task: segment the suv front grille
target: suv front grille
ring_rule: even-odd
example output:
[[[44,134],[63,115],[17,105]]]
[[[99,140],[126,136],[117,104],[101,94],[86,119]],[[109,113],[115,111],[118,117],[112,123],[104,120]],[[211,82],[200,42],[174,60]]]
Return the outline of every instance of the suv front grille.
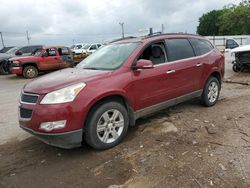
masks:
[[[23,108],[20,108],[20,117],[23,119],[31,119],[32,114],[32,110]]]
[[[26,93],[22,93],[21,98],[21,103],[23,103],[36,104],[38,99],[38,95]]]

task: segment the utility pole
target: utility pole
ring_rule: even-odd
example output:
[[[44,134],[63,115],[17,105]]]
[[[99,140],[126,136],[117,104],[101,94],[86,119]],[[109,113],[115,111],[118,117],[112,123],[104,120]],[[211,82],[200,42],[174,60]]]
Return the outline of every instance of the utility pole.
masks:
[[[124,38],[124,22],[119,22],[120,25],[122,29],[122,38]]]
[[[164,25],[163,23],[161,26],[161,28],[162,32],[161,30],[162,34],[164,33],[164,28],[165,30]]]
[[[3,48],[4,46],[5,48],[3,37],[2,32],[0,32],[1,40]]]
[[[29,38],[29,34],[27,29],[26,34],[27,39],[28,43],[29,46],[31,38],[30,36]]]

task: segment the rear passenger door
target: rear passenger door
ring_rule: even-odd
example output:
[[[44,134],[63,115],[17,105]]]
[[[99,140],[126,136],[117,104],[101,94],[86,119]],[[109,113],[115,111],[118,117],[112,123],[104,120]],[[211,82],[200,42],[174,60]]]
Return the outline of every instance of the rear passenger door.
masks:
[[[169,70],[173,72],[170,73],[174,84],[172,89],[175,94],[175,95],[180,96],[190,93],[197,90],[198,85],[198,81],[200,80],[202,72],[202,62],[200,62],[199,58],[195,57],[195,54],[192,46],[187,38],[175,38],[171,39],[166,40],[168,60],[170,64]]]
[[[204,74],[207,65],[211,63],[209,62],[213,62],[211,55],[212,52],[214,48],[212,44],[208,41],[203,39],[191,38],[189,40],[194,50],[196,57],[196,59],[194,59],[194,62],[196,62],[196,69],[194,70],[194,74],[196,74],[196,80],[194,80],[195,82],[195,88],[196,90],[201,89],[203,89],[203,81],[204,81],[202,77],[203,77],[203,72]]]

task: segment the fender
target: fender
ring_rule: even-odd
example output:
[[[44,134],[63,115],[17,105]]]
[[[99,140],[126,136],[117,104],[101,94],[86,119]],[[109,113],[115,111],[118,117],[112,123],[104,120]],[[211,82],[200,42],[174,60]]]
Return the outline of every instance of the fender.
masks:
[[[38,69],[39,71],[40,69],[40,68],[37,63],[38,62],[21,62],[20,65],[21,66],[23,67],[27,65],[35,65]]]
[[[91,102],[87,104],[87,116],[92,108],[97,104],[102,101],[107,100],[111,97],[121,97],[123,100],[125,106],[128,112],[129,118],[130,127],[135,125],[135,114],[133,108],[131,104],[132,104],[132,99],[127,98],[125,93],[126,92],[122,90],[118,91],[120,90],[116,91],[108,91],[100,95],[96,98],[91,101]]]

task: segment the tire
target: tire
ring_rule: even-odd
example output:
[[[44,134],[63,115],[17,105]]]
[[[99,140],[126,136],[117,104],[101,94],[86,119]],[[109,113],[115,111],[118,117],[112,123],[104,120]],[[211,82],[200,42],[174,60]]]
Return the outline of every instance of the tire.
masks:
[[[121,103],[113,101],[102,103],[94,107],[91,111],[85,125],[84,130],[84,139],[87,144],[96,149],[100,149],[101,150],[111,148],[119,144],[125,136],[127,132],[129,123],[128,113],[125,107]]]
[[[38,69],[34,66],[26,66],[23,71],[23,77],[28,78],[26,79],[31,79],[37,77],[38,73]]]
[[[236,64],[234,64],[232,68],[234,72],[240,72],[241,71],[241,67]]]
[[[9,71],[8,62],[7,61],[3,61],[1,62],[0,63],[0,74],[4,75],[8,75],[10,72]]]
[[[218,79],[217,78],[212,76],[207,81],[203,90],[202,96],[201,97],[201,101],[203,105],[209,107],[215,105],[218,100],[220,93],[221,85]]]

